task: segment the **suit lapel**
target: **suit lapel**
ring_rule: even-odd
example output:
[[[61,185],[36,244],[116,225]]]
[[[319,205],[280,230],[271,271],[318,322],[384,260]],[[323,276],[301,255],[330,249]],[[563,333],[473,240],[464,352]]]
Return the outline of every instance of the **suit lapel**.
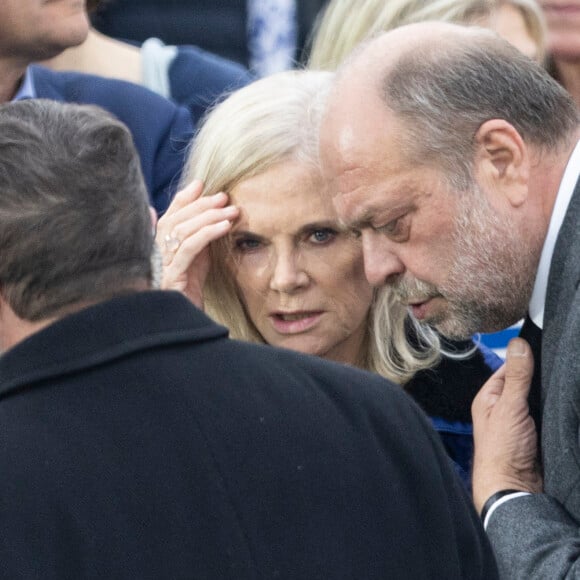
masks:
[[[565,327],[569,311],[580,281],[580,226],[578,220],[580,213],[580,178],[577,183],[556,243],[549,274],[544,317],[544,325],[542,337],[542,368],[543,400],[545,400],[546,391],[549,387],[550,370],[553,366],[556,353],[562,349],[571,349],[577,353],[578,345],[560,345],[561,329]]]

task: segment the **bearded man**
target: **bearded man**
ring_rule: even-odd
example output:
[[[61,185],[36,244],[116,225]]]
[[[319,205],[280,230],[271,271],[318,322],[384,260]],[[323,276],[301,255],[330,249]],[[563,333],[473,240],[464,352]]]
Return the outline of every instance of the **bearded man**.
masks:
[[[528,313],[524,332],[530,344],[518,337],[509,344],[507,363],[482,389],[473,403],[475,450],[473,477],[474,500],[496,552],[501,573],[505,579],[575,577],[580,573],[580,447],[578,436],[580,421],[580,157],[578,112],[569,95],[540,68],[489,31],[426,22],[394,30],[364,45],[339,71],[321,123],[321,158],[337,211],[345,223],[361,232],[366,274],[371,284],[391,286],[417,319],[454,338],[468,337],[474,332],[493,332],[511,325]],[[541,468],[536,439],[541,432]],[[532,373],[535,380],[528,400]]]

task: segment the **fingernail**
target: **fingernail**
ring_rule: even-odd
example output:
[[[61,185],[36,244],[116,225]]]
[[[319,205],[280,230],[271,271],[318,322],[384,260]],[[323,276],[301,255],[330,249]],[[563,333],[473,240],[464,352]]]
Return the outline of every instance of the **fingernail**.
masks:
[[[507,352],[509,356],[516,357],[522,357],[527,356],[527,351],[525,343],[523,340],[517,339],[519,340],[512,340],[508,345]]]

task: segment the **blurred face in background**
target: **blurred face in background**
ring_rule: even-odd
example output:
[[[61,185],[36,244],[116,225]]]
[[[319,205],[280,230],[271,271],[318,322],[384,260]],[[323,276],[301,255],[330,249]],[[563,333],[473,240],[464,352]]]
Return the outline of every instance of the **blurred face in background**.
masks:
[[[89,23],[84,0],[0,0],[0,57],[21,58],[30,62],[53,57],[65,49],[82,43],[88,34]]]
[[[566,60],[577,60],[580,56],[580,0],[541,0],[540,3],[544,13],[548,30],[548,52],[557,59]]]
[[[230,237],[231,269],[249,317],[267,344],[352,364],[357,364],[365,337],[367,319],[373,295],[372,290],[365,278],[360,240],[340,225],[331,200],[322,193],[322,181],[317,171],[298,162],[290,160],[276,165],[262,173],[241,182],[230,192],[231,203],[240,208],[240,217],[233,227]]]
[[[535,60],[539,60],[539,48],[528,27],[520,9],[510,4],[503,4],[499,8],[492,16],[487,23],[486,26],[495,31],[498,35],[502,37],[531,59]]]

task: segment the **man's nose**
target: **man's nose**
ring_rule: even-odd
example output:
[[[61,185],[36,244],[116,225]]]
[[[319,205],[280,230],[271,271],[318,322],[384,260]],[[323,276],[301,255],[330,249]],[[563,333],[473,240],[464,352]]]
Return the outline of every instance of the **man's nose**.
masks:
[[[365,274],[368,281],[372,286],[377,287],[392,283],[398,276],[404,272],[405,268],[396,251],[395,243],[391,241],[382,234],[371,230],[363,230],[362,235],[362,243]]]

